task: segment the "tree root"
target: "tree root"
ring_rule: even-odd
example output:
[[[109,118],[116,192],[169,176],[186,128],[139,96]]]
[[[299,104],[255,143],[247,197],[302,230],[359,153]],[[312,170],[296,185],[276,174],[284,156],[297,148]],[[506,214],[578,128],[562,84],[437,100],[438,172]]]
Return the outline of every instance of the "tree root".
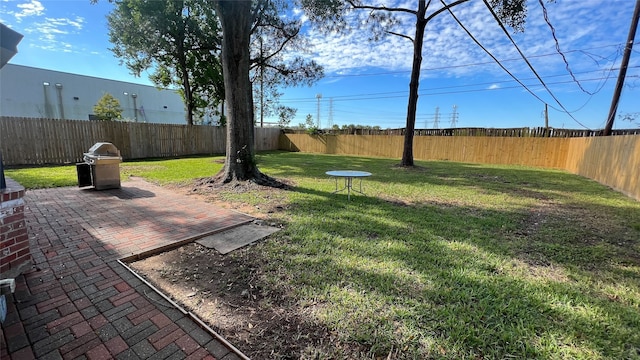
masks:
[[[203,178],[196,180],[194,191],[201,187],[214,188],[245,188],[252,184],[268,187],[287,190],[291,189],[291,185],[284,181],[269,176],[257,170],[253,172],[252,176],[245,180],[243,179],[239,179],[231,174],[226,174],[224,169],[217,174],[211,177]]]

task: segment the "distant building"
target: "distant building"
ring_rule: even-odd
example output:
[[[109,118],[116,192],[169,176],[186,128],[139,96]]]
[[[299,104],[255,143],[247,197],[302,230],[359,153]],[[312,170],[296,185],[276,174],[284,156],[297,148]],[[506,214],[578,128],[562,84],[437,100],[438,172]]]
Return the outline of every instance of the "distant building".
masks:
[[[109,93],[119,101],[123,111],[122,117],[131,121],[154,123],[186,124],[184,104],[180,95],[174,90],[160,89],[150,86],[55,71],[12,64],[6,64],[0,71],[0,116],[15,117],[46,118],[78,120],[92,120],[94,106],[105,93]]]

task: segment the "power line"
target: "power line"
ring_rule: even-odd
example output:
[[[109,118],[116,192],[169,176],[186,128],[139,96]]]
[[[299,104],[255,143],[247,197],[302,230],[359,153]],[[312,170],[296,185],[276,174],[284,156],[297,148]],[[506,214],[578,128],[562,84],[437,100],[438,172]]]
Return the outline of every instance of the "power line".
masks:
[[[505,33],[509,38],[535,75],[540,82],[559,105],[575,122],[588,129],[588,128],[577,120],[562,104],[555,96],[538,74],[510,36],[487,2],[484,0],[485,4],[491,12],[494,17]],[[479,42],[464,26],[453,13],[451,9],[447,9],[452,16],[456,21],[478,46],[482,48],[500,67],[532,95],[537,99],[543,103],[547,103],[532,91],[523,83],[504,67],[498,59],[483,46]],[[386,96],[384,97],[370,98],[366,100],[384,98],[401,97],[399,96]],[[361,100],[365,100],[365,98],[359,99],[352,99],[349,101]],[[443,5],[447,6],[443,0],[441,1]]]
[[[411,70],[399,70],[395,71],[361,74],[351,74],[329,75],[325,76],[325,78],[336,78],[359,77],[380,76],[411,73]],[[488,62],[469,63],[467,64],[451,65],[429,68],[421,68],[421,71],[425,71],[446,70],[460,68],[493,64],[493,61],[486,61]],[[588,50],[595,50],[615,46],[619,48],[624,48],[624,43],[618,43],[617,44],[601,45],[601,46],[579,49],[570,50],[563,52],[566,54],[578,52],[586,55],[593,59],[594,54],[587,53]],[[537,58],[553,56],[557,55],[557,53],[547,53],[545,54],[530,55],[529,58]],[[522,58],[510,58],[500,60],[501,62],[518,61]]]
[[[500,20],[487,1],[488,0],[483,0],[485,5],[513,45],[534,74],[545,88],[550,95],[556,102],[573,120],[584,128],[589,129],[589,128],[577,120],[564,106],[551,91],[538,74],[524,54],[522,52],[508,32]],[[449,12],[463,29],[471,36],[470,32],[467,30],[455,16],[449,8],[448,10]],[[472,39],[488,53],[491,57],[495,59],[495,57],[489,53],[484,47],[482,47],[476,39],[472,37]],[[546,104],[546,102],[541,99],[536,95],[532,93],[537,99]],[[445,6],[444,0],[440,0]],[[504,68],[501,64],[499,65]],[[528,88],[526,89],[531,92]]]
[[[400,110],[393,112],[388,111],[384,112],[376,111],[373,115],[365,109],[355,107],[350,110],[342,107],[337,112],[341,116],[367,115],[369,121],[376,121],[384,123],[403,123],[406,119],[401,119],[397,121],[393,121],[392,118],[396,117],[401,118],[407,115]],[[448,92],[445,94],[451,94],[468,93],[484,91],[494,91],[521,88],[519,85],[512,86],[494,89],[475,89],[460,91],[454,91]],[[425,123],[425,127],[426,129],[431,122],[432,124],[436,114],[419,113],[416,119],[416,123]],[[447,118],[451,119],[453,114],[451,113],[446,114],[441,112],[439,118],[440,119]],[[438,93],[420,93],[420,96],[442,95],[446,93],[440,92]],[[556,83],[550,83],[550,85],[561,84],[569,84],[573,82],[571,79]],[[575,112],[583,108],[587,104],[583,104],[576,110],[571,111]],[[586,79],[582,81],[596,80],[600,80],[598,79]],[[640,79],[640,75],[632,77]],[[541,87],[540,83],[535,85]]]
[[[376,96],[378,97],[360,98],[347,98],[340,100],[343,102],[352,102],[351,107],[348,103],[335,110],[338,114],[343,114],[348,116],[369,114],[356,105],[358,101],[364,100],[399,98],[399,96]],[[460,90],[443,92],[421,92],[419,96],[430,96],[450,94],[456,94],[489,91],[506,90],[518,88],[522,87],[518,85],[503,87],[492,89],[485,88],[481,89]],[[394,112],[376,111],[376,115],[382,118],[386,118],[385,121],[389,121],[388,118],[397,116],[401,117],[406,115],[399,110]],[[418,114],[417,119],[418,122],[424,122],[427,120],[433,120],[434,116],[433,114]],[[572,83],[572,80],[565,80],[556,82],[548,83],[549,85],[564,84]],[[595,81],[600,81],[606,78],[592,78],[588,79],[583,79],[582,82]],[[574,113],[582,109],[586,104],[586,103],[581,105],[578,109],[570,111]],[[640,79],[640,75],[631,75],[626,78],[631,78]],[[450,117],[452,114],[445,114],[441,113],[441,117]],[[532,86],[541,86],[540,84],[535,84]],[[587,104],[592,97],[591,95]],[[310,100],[305,101],[310,103]],[[433,121],[427,121],[430,123]],[[427,127],[425,122],[425,128]]]
[[[511,80],[507,81],[503,81],[465,85],[461,85],[442,87],[431,88],[423,90],[418,96],[444,95],[488,91],[493,91],[513,89],[522,87],[522,84],[518,85],[493,88],[487,88],[451,91],[429,92],[424,91],[441,90],[470,87],[474,86],[492,84],[511,82]],[[358,101],[375,100],[399,98],[403,98],[407,96],[407,91],[400,91],[396,92],[389,92],[362,94],[347,95],[334,97],[335,101],[343,102],[346,101]],[[311,98],[296,98],[294,99],[282,99],[281,101],[288,104],[303,103],[310,103],[318,101]],[[600,81],[609,79],[610,77],[603,77],[582,79],[583,82],[594,81]],[[572,83],[572,80],[566,80],[546,83],[549,85],[556,85]],[[640,75],[629,75],[628,78],[640,78]],[[533,84],[528,86],[543,86],[540,84]],[[532,80],[536,78],[524,79],[527,80]],[[634,68],[640,68],[640,66],[634,66]],[[390,95],[392,94],[399,94],[397,95]]]
[[[571,115],[571,114],[559,101],[550,90],[528,61],[527,59],[517,47],[517,46],[506,30],[500,21],[498,22],[519,52],[523,59],[525,60],[540,82],[559,105],[563,108],[564,112],[573,118],[577,123],[586,128],[587,128]],[[458,20],[453,13],[449,10],[451,14],[458,23],[484,51],[492,57],[494,61],[498,63],[503,69],[506,72],[516,81],[530,93],[541,102],[546,103],[542,99],[535,94],[525,85],[512,74],[485,48],[480,44]],[[372,74],[345,75],[339,76],[327,76],[330,77],[365,76],[382,75],[397,73],[402,73],[402,70],[397,72],[391,72]],[[399,97],[401,96],[386,96],[382,97],[369,98],[371,99],[388,98]],[[532,58],[542,56],[550,56],[556,54],[549,54],[547,55],[543,55],[529,56]],[[445,67],[448,68],[452,68],[464,66],[472,66],[467,64],[468,65],[459,65],[451,67]],[[566,52],[574,52],[578,51],[585,52],[586,48],[582,50],[573,50]],[[356,100],[365,100],[365,98],[361,99],[350,99],[351,101]],[[606,47],[612,45],[605,45],[598,48]],[[575,76],[571,73],[571,74],[575,81]],[[504,61],[510,61],[513,59],[503,60]],[[481,90],[469,90],[472,91],[483,91]],[[436,71],[437,68],[431,69]],[[484,5],[487,5],[486,0]],[[443,0],[442,3],[446,5]],[[596,60],[592,58],[593,60],[597,62]],[[358,96],[364,96],[363,94]],[[493,13],[495,18],[495,14]]]
[[[582,91],[590,95],[595,94],[585,90],[573,73],[566,58],[564,53],[561,51],[559,42],[557,38],[555,29],[551,23],[548,14],[547,10],[542,0],[538,0],[541,7],[542,7],[544,19],[551,31],[552,36],[555,42],[555,47],[558,54],[560,54],[565,64],[566,69],[569,73],[573,79]]]
[[[428,88],[428,90],[434,90],[458,88],[478,86],[498,84],[508,83],[515,80],[499,80],[501,81],[496,81],[477,83],[473,84],[455,85]],[[375,96],[396,94],[406,96],[408,92],[406,89],[401,91],[370,93],[356,94],[333,96],[333,98],[341,99],[344,98],[350,98],[365,96]],[[307,102],[316,101],[309,98],[284,98],[281,100],[288,102]],[[611,76],[607,75],[606,77],[583,79],[582,81],[608,80]],[[578,72],[575,74],[586,74],[600,72],[603,70],[593,70],[589,71]],[[546,76],[548,78],[553,78],[566,76],[566,74],[558,74]],[[620,69],[613,67],[604,71],[610,75],[613,71]],[[534,77],[521,79],[525,81],[538,79]],[[636,66],[629,66],[628,69],[636,68],[640,68],[640,64]],[[593,93],[599,92],[603,86],[598,86],[598,90]],[[551,84],[560,84],[565,82],[556,82]],[[395,97],[402,97],[400,96],[392,96]]]

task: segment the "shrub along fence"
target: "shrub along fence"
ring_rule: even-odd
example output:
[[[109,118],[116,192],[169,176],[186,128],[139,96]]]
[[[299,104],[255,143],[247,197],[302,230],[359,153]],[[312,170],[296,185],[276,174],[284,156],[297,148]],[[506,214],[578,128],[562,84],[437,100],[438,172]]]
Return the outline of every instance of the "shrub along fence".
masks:
[[[0,147],[5,165],[29,165],[73,163],[81,161],[84,153],[96,142],[111,142],[119,149],[124,159],[131,159],[182,156],[204,154],[225,154],[226,130],[220,127],[146,123],[45,119],[0,117]],[[281,130],[277,128],[255,128],[255,148],[259,151],[278,149],[278,140]]]
[[[414,136],[414,160],[443,160],[474,163],[521,165],[548,168],[561,169],[596,180],[640,201],[640,135],[621,135],[604,137],[569,137],[565,138],[466,136]],[[312,135],[287,133],[280,137],[280,149],[284,150],[316,153],[397,158],[402,158],[404,137],[397,135]]]

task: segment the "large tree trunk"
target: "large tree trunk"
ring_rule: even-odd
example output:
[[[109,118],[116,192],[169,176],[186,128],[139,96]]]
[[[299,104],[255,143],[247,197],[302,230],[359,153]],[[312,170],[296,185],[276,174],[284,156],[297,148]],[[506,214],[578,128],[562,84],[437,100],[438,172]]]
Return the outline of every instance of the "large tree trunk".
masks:
[[[420,70],[422,59],[422,53],[424,33],[427,22],[425,19],[426,7],[425,0],[420,0],[417,14],[415,36],[413,40],[413,45],[414,51],[411,78],[409,88],[409,95],[405,134],[402,160],[400,165],[408,167],[414,166],[413,151],[413,144],[416,116],[417,110]]]
[[[226,156],[224,168],[217,177],[218,181],[225,183],[233,181],[245,181],[250,180],[263,185],[277,186],[281,185],[259,171],[255,163],[254,136],[254,124],[252,90],[249,74],[250,62],[250,54],[249,50],[251,29],[253,23],[251,1],[235,1],[216,1],[216,8],[221,23],[223,35],[222,46],[222,62],[226,104],[227,104],[227,133]]]
[[[249,49],[251,25],[252,21],[251,1],[217,1],[217,8],[223,31],[222,58],[223,74],[225,89],[225,96],[228,107],[226,158],[224,169],[223,182],[234,180],[248,180],[255,176],[257,170],[254,160],[254,143],[253,110],[249,75],[250,57]]]
[[[186,55],[181,45],[179,45],[180,49],[179,66],[180,75],[183,81],[182,85],[183,87],[186,109],[187,110],[186,119],[188,125],[193,125],[193,113],[194,105],[192,92],[191,85],[189,79],[189,75],[187,69],[186,59]]]

